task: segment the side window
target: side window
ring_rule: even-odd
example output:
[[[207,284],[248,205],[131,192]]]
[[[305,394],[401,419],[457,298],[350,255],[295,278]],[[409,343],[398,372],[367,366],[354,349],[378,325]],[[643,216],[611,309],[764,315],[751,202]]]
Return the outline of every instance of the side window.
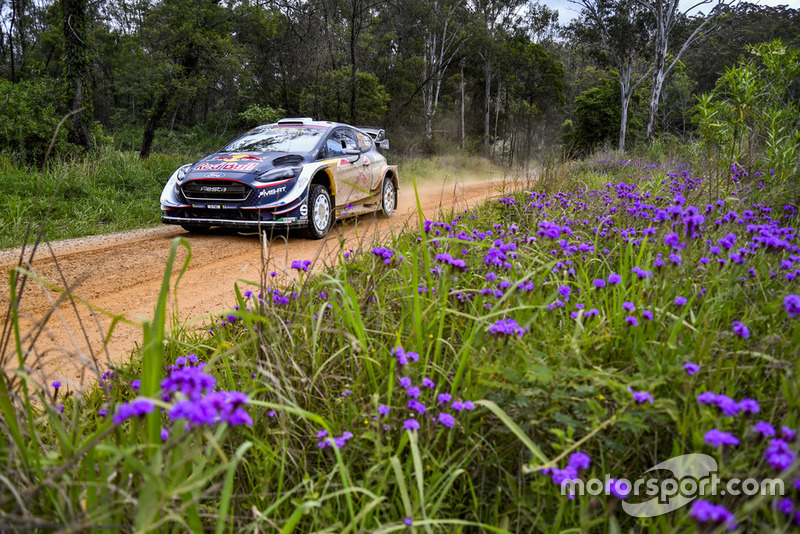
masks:
[[[343,129],[336,129],[330,136],[327,141],[326,145],[328,153],[328,157],[342,157],[346,155],[346,150],[353,149],[360,149],[354,137],[350,133]]]
[[[358,139],[361,146],[362,151],[370,151],[373,147],[373,143],[372,139],[369,135],[365,133],[357,132],[356,135]]]

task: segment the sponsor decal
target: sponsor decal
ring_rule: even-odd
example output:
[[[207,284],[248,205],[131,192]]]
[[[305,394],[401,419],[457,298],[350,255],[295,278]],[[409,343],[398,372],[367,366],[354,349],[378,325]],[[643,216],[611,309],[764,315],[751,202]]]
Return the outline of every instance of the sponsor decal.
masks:
[[[224,173],[213,172],[215,173],[209,173],[202,176],[202,178],[221,178],[226,177]]]
[[[223,186],[200,186],[200,191],[202,192],[215,193],[223,193],[227,191],[227,187]]]
[[[256,169],[259,163],[255,162],[243,164],[232,162],[224,162],[219,164],[203,163],[195,167],[194,171],[215,170],[246,171],[250,171]]]
[[[202,204],[192,204],[192,207],[195,208],[205,208],[206,206]]]
[[[259,198],[264,197],[271,196],[283,193],[286,191],[287,187],[285,186],[283,187],[265,190],[260,191],[259,194]]]
[[[276,222],[286,222],[284,223],[293,222],[297,220],[297,218],[295,217],[283,217],[285,218],[281,218]]]
[[[239,154],[237,155],[223,156],[214,158],[214,161],[239,162],[237,161],[252,161],[261,162],[261,159],[258,157],[246,154]]]
[[[222,208],[225,209],[236,209],[239,207],[235,205],[223,205]]]
[[[339,161],[339,166],[351,165],[350,161],[344,158],[341,158]]]
[[[308,210],[308,206],[305,204],[303,204],[300,208],[300,214],[302,218],[308,217],[307,216]]]
[[[214,204],[210,204],[206,206],[209,209],[221,209],[221,205]]]

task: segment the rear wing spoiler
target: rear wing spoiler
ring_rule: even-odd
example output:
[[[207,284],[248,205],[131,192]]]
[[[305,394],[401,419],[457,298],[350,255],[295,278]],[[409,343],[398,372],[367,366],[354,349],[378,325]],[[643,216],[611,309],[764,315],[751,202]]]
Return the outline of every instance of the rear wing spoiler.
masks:
[[[368,134],[378,145],[382,149],[389,149],[389,142],[385,135],[385,130],[380,128],[374,127],[359,127],[360,130]]]

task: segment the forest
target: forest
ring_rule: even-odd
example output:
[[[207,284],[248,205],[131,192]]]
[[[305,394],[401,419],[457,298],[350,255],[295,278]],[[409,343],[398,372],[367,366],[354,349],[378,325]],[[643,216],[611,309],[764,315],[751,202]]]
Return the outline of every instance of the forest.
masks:
[[[244,129],[286,115],[385,127],[397,153],[410,156],[460,150],[492,158],[500,164],[521,164],[546,154],[585,155],[604,146],[622,151],[657,138],[685,140],[703,128],[702,97],[711,95],[725,71],[753,56],[751,47],[775,39],[790,50],[800,47],[800,10],[709,0],[689,15],[681,11],[676,0],[574,0],[575,20],[561,21],[557,11],[537,2],[520,0],[266,0],[171,0],[1,0],[0,5],[0,149],[22,162],[40,162],[48,151],[69,157],[105,144],[146,157],[154,150],[209,149]],[[782,98],[788,103],[797,100],[796,80]]]

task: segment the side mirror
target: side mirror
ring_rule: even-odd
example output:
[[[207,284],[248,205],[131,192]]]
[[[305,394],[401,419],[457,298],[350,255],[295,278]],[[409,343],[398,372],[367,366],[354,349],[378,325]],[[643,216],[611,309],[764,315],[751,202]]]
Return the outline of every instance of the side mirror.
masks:
[[[389,148],[389,143],[388,139],[384,139],[378,143],[379,147],[384,150],[388,150]]]
[[[360,157],[361,152],[359,149],[349,149],[345,150],[345,152],[346,155],[359,155]]]

